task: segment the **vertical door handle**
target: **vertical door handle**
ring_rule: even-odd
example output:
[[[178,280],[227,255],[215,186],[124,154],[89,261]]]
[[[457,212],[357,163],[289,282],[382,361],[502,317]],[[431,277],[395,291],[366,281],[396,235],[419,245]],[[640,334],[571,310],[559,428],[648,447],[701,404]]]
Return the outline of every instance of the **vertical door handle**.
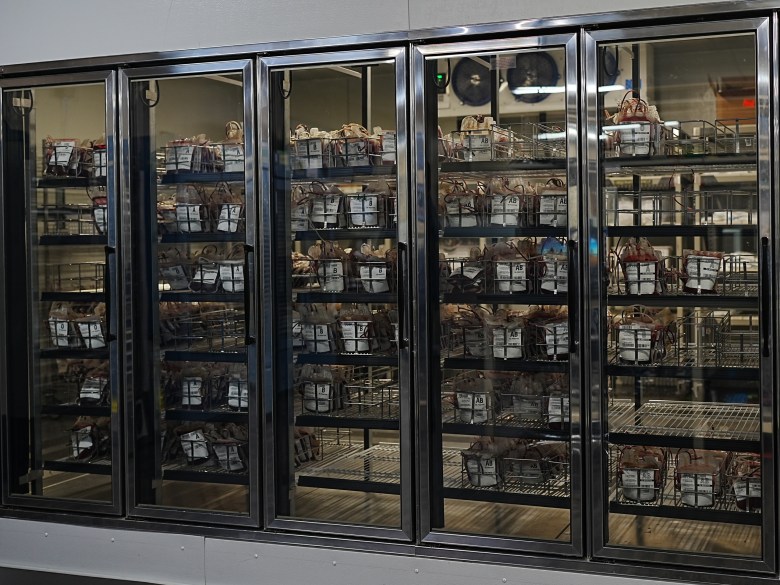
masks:
[[[567,282],[569,309],[568,307],[569,323],[569,354],[577,353],[579,340],[579,334],[577,305],[579,294],[579,261],[577,251],[577,242],[569,239],[567,243],[568,251]]]
[[[772,297],[770,293],[770,286],[771,282],[769,260],[768,256],[769,250],[769,242],[768,237],[762,237],[760,258],[761,266],[761,280],[760,284],[761,288],[761,304],[759,328],[762,336],[761,342],[762,350],[762,355],[766,358],[770,357],[770,351],[769,342],[771,327],[771,303]]]
[[[255,345],[256,339],[251,330],[251,293],[250,289],[251,283],[249,278],[251,265],[250,262],[250,255],[254,256],[254,246],[244,243],[244,250],[243,283],[244,300],[245,322],[245,346]]]
[[[405,349],[408,345],[408,333],[406,325],[406,298],[405,279],[408,269],[408,244],[399,242],[398,245],[398,265],[396,279],[398,310],[398,349]]]
[[[112,314],[111,310],[112,304],[112,281],[110,267],[110,258],[117,251],[114,247],[106,245],[104,248],[104,256],[105,260],[104,271],[104,293],[106,321],[106,328],[105,341],[109,343],[116,340],[116,335],[112,330]]]

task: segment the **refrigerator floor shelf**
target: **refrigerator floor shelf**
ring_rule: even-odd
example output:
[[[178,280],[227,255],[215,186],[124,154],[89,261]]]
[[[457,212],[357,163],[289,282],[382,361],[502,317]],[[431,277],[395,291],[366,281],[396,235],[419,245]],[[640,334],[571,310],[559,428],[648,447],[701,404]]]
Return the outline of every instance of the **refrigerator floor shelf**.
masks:
[[[163,478],[169,480],[193,482],[216,483],[244,485],[248,485],[249,481],[249,476],[247,471],[238,471],[230,472],[225,470],[216,462],[211,459],[199,465],[190,465],[182,461],[171,462],[163,465]]]
[[[742,509],[738,507],[732,484],[734,477],[724,474],[720,480],[720,489],[715,489],[708,493],[703,492],[695,499],[712,504],[708,506],[696,506],[684,501],[680,491],[675,486],[675,474],[674,457],[669,457],[669,464],[662,477],[661,484],[655,492],[655,497],[652,501],[640,502],[624,497],[623,488],[615,484],[618,475],[615,467],[617,459],[616,451],[613,447],[611,453],[610,476],[613,482],[610,497],[610,512],[643,516],[666,517],[684,520],[698,520],[710,522],[722,522],[738,524],[760,525],[762,521],[760,509]],[[636,493],[638,488],[630,488]],[[692,492],[688,497],[693,497]]]
[[[326,450],[322,460],[314,462],[299,469],[297,476],[299,485],[314,487],[322,487],[348,489],[367,491],[365,484],[376,484],[371,491],[395,493],[400,489],[400,477],[401,459],[399,445],[390,443],[380,443],[366,449],[353,446],[348,446],[333,448],[325,445]],[[384,490],[381,486],[388,486]]]

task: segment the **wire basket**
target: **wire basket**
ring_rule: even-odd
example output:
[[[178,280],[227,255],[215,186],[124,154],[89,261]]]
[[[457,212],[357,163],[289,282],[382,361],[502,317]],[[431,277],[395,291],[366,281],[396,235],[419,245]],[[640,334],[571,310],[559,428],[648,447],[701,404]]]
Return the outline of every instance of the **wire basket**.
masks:
[[[539,359],[556,360],[564,360],[568,359],[569,351],[569,325],[568,321],[556,321],[537,325],[534,325],[535,354]]]
[[[757,140],[757,133],[756,118],[733,118],[731,119],[721,119],[715,121],[715,126],[717,130],[717,148],[718,152],[738,154],[756,154],[758,149]]]
[[[343,416],[354,416],[358,418],[387,420],[397,419],[399,415],[399,387],[397,382],[387,379],[376,379],[359,382],[346,383]]]
[[[82,147],[79,140],[73,139],[44,139],[42,143],[43,161],[43,175],[51,177],[79,177],[92,176],[93,168],[92,159],[93,161],[92,148]]]
[[[487,129],[481,129],[451,132],[447,142],[441,150],[452,160],[467,162],[507,160],[545,160],[566,158],[566,137],[563,125],[554,123],[519,123],[505,126],[494,125]]]
[[[551,442],[538,442],[522,446],[515,451],[511,451],[501,458],[502,477],[505,487],[509,488],[516,487],[523,491],[530,489],[548,489],[559,482],[568,483],[569,473],[568,451],[563,444]]]
[[[713,225],[756,225],[758,220],[758,199],[755,192],[725,189],[705,190],[683,192],[651,190],[641,191],[623,191],[607,190],[605,212],[607,225],[612,226]]]
[[[672,126],[667,128],[664,134],[664,152],[669,156],[682,156],[714,154],[718,152],[719,140],[719,127],[712,123],[704,120],[684,120],[676,123]]]
[[[315,413],[333,413],[345,408],[345,402],[349,395],[348,390],[344,384],[336,382],[304,381],[299,385],[299,391],[302,396],[302,414]]]
[[[762,508],[762,480],[761,459],[760,455],[751,453],[735,453],[732,458],[727,473],[727,497],[732,500],[736,509],[746,512],[760,512]]]
[[[107,228],[107,208],[105,204],[101,205],[77,204],[73,205],[45,205],[36,210],[41,235],[50,236],[73,236],[77,235],[88,236],[96,236],[105,235]]]
[[[162,156],[166,173],[203,173],[244,172],[244,152],[242,144],[234,143],[219,143],[195,144],[186,140],[174,141],[162,148]]]
[[[726,479],[725,473],[731,457],[731,453],[704,450],[700,449],[680,449],[675,456],[674,492],[675,504],[688,507],[705,508],[715,507],[725,497]]]
[[[239,351],[244,349],[245,337],[245,315],[243,310],[232,308],[205,311],[195,314],[176,317],[172,333],[169,329],[170,338],[169,347],[190,351]]]
[[[486,291],[485,285],[487,276],[486,266],[486,262],[478,259],[462,258],[448,258],[439,261],[440,286],[441,292],[465,292],[478,293]]]
[[[345,137],[343,138],[331,138],[329,144],[329,149],[331,157],[330,162],[330,166],[337,167],[361,167],[368,166],[377,161],[377,157],[371,139],[367,138],[353,137]]]
[[[568,260],[564,257],[553,255],[544,255],[533,259],[539,268],[539,292],[546,294],[559,294],[568,292]]]
[[[57,264],[45,266],[45,282],[46,290],[53,292],[82,292],[99,293],[103,291],[105,263],[99,262],[78,262],[80,263]]]

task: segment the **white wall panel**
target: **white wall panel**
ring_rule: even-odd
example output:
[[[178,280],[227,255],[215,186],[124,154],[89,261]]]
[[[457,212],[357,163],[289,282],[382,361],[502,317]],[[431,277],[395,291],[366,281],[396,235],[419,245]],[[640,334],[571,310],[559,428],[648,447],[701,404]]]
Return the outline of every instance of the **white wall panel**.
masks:
[[[87,576],[129,580],[170,585],[200,585],[205,583],[204,566],[204,538],[195,536],[107,529],[8,519],[0,519],[0,566]]]
[[[500,585],[649,585],[648,581],[636,579],[598,575],[592,575],[442,560],[271,544],[261,544],[213,539],[206,539],[206,585],[262,585],[266,583],[277,585],[300,585],[304,583],[316,583],[320,585],[456,585],[494,584]],[[653,581],[653,585],[686,585],[679,582]]]
[[[38,0],[31,2],[3,1],[0,22],[0,64],[14,64],[107,55],[213,47],[286,40],[314,38],[408,30],[408,0],[339,0],[332,2],[321,0],[132,0],[128,1],[80,0],[76,3],[64,4],[56,0]]]
[[[412,30],[424,28],[582,14],[605,11],[699,3],[701,0],[626,0],[618,5],[604,0],[515,0],[359,0],[229,0],[140,0],[109,2],[102,0],[81,0],[74,4],[64,4],[58,0],[38,0],[31,2],[3,0],[0,22],[0,64],[14,64],[110,55],[215,47],[268,42]]]
[[[410,28],[415,29],[510,21],[514,20],[576,15],[615,11],[629,11],[634,9],[699,4],[702,0],[625,0],[619,3],[596,0],[546,0],[542,2],[535,0],[517,0],[510,2],[503,0],[481,0],[477,2],[470,0],[426,0],[419,2],[410,1]]]

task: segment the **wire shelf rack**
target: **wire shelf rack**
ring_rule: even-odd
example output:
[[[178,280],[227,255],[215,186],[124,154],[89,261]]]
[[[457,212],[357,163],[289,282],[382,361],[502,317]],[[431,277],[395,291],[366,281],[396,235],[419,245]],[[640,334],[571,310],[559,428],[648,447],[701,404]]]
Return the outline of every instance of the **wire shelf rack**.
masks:
[[[758,198],[756,192],[723,189],[676,192],[668,190],[618,191],[606,189],[605,216],[606,226],[703,226],[758,225]]]
[[[649,401],[636,410],[632,409],[632,402],[627,400],[619,402],[623,408],[610,408],[610,432],[643,435],[649,434],[659,436],[685,438],[711,438],[733,440],[758,441],[760,437],[760,408],[756,405],[721,403],[696,403],[680,401]]]
[[[399,445],[390,443],[379,443],[366,449],[353,446],[344,446],[333,450],[330,455],[324,455],[322,460],[299,471],[299,475],[314,476],[321,478],[378,482],[390,484],[400,484],[400,475],[401,457]]]

